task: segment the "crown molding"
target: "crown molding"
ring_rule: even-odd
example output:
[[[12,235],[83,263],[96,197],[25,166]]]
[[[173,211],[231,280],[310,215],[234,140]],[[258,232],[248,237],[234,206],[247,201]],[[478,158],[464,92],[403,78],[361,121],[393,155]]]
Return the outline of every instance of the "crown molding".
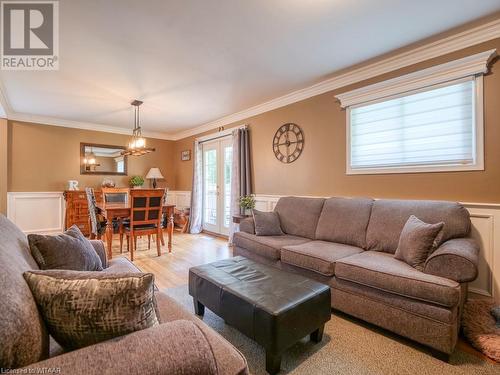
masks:
[[[488,66],[492,59],[497,56],[496,49],[490,50],[424,69],[411,73],[346,92],[337,95],[336,97],[340,102],[342,108],[360,104],[403,93],[446,82],[480,74],[486,74],[488,71]]]
[[[131,135],[131,129],[116,127],[102,124],[88,123],[45,116],[33,115],[17,113],[12,113],[8,116],[8,120],[19,121],[39,124],[56,126],[86,130],[104,132],[118,134]],[[170,134],[159,132],[142,131],[143,137],[167,140],[172,140],[173,138]]]
[[[495,20],[481,25],[415,48],[373,63],[334,76],[326,80],[305,88],[301,89],[252,107],[191,129],[173,134],[173,139],[177,140],[205,132],[236,122],[315,96],[393,71],[473,46],[493,39],[500,38],[500,19]]]

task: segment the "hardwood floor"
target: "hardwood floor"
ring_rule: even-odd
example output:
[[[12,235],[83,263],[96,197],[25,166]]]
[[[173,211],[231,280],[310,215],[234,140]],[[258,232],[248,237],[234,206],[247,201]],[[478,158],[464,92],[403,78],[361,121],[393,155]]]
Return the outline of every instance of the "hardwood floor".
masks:
[[[188,284],[188,271],[190,267],[228,258],[232,256],[232,249],[229,247],[226,239],[208,234],[203,234],[194,235],[182,233],[175,231],[173,238],[172,252],[168,254],[168,247],[162,246],[162,255],[158,258],[154,244],[148,251],[148,242],[146,236],[142,238],[138,239],[138,250],[134,253],[135,258],[134,263],[144,272],[149,272],[155,274],[155,281],[159,289],[174,287]],[[457,345],[459,349],[469,353],[490,362],[496,363],[475,349],[461,336]],[[124,251],[121,255],[119,251],[118,238],[114,238],[113,243],[113,256],[129,256],[128,252]]]
[[[144,272],[154,273],[156,285],[161,289],[188,284],[188,271],[190,267],[228,258],[232,256],[232,251],[225,239],[205,234],[194,235],[182,233],[176,231],[173,236],[172,252],[168,254],[168,249],[165,245],[161,247],[162,256],[157,257],[156,246],[153,240],[150,251],[148,247],[147,235],[139,239],[137,244],[138,248],[134,253],[134,263]],[[119,251],[119,241],[117,237],[113,239],[113,256],[124,256],[129,257],[129,253],[124,251],[121,255]]]

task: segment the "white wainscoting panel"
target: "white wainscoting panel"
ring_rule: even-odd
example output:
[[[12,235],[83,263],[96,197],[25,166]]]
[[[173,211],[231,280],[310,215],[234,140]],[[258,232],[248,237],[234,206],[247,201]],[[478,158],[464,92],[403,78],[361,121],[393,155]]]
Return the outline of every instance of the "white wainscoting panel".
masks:
[[[264,211],[273,211],[276,204],[280,197],[275,195],[256,195],[255,198],[255,207],[257,210]]]
[[[65,206],[63,192],[8,192],[7,197],[7,217],[12,221],[26,233],[61,233],[64,229],[64,220]]]
[[[500,205],[488,205],[464,203],[471,215],[472,227],[471,235],[479,242],[481,249],[479,263],[479,277],[468,286],[472,292],[494,298],[495,302],[500,302]]]
[[[191,203],[191,191],[181,191],[169,190],[167,194],[167,202],[170,204],[175,204],[177,209],[182,209],[190,207]]]

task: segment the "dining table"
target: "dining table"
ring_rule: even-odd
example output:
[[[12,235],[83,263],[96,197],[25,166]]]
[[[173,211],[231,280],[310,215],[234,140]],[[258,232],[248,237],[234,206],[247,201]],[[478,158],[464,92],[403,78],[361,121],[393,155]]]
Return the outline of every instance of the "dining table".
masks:
[[[100,213],[105,217],[107,222],[105,235],[106,239],[108,259],[112,259],[113,224],[114,219],[122,220],[130,217],[132,208],[130,202],[110,202],[106,203],[103,202],[95,204]],[[174,213],[175,205],[171,204],[164,204],[162,207],[162,213],[166,216],[167,225],[166,229],[168,238],[167,242],[169,250],[171,249],[174,226]],[[162,235],[161,237],[162,245],[164,245],[164,240]]]

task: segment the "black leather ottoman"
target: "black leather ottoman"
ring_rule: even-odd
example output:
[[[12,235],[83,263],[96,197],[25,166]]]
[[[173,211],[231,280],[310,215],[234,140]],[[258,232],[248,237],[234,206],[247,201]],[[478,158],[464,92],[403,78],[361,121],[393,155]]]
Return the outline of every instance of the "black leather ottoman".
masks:
[[[191,268],[189,272],[189,293],[193,298],[196,315],[203,316],[205,306],[224,319],[226,323],[234,327],[261,345],[266,349],[266,370],[272,374],[279,372],[282,352],[305,336],[310,335],[311,340],[318,342],[322,339],[324,324],[331,319],[330,294],[330,287],[302,276],[257,263],[244,257],[239,256],[233,258]]]

